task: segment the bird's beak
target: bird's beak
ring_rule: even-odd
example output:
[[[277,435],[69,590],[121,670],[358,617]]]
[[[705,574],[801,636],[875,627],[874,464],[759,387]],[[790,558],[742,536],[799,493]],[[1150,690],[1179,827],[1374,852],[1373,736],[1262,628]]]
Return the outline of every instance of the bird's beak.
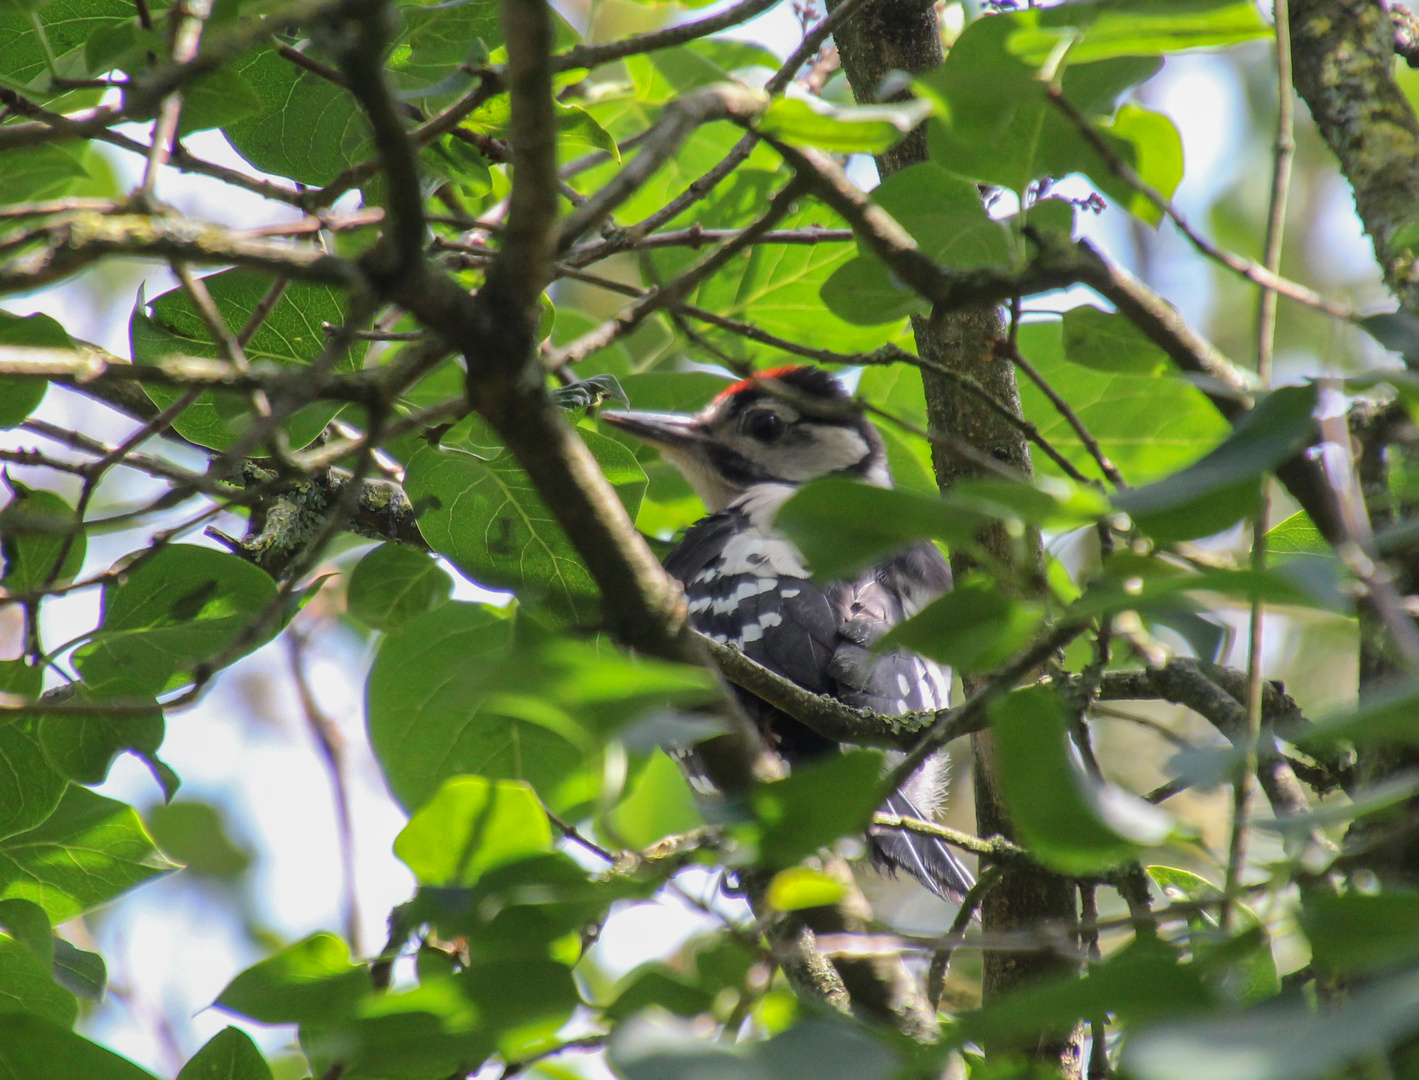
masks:
[[[662,449],[687,451],[699,446],[703,440],[701,423],[696,417],[682,414],[635,411],[603,412],[600,417],[602,421],[636,438]]]

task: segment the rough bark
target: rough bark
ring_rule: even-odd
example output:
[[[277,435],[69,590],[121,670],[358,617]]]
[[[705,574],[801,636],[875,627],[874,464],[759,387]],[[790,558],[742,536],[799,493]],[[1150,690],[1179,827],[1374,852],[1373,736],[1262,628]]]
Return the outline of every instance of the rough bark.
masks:
[[[1353,188],[1356,206],[1387,282],[1403,308],[1419,312],[1419,124],[1406,96],[1393,80],[1394,20],[1382,0],[1291,0],[1291,26],[1295,86],[1309,108],[1319,130]],[[1414,800],[1364,820],[1351,829],[1350,841],[1372,847],[1366,864],[1387,884],[1413,887],[1419,880],[1419,838],[1404,824],[1419,807],[1419,800]],[[1391,522],[1387,463],[1393,425],[1381,415],[1352,415],[1362,488],[1373,525],[1378,530]],[[1369,604],[1360,604],[1360,694],[1363,699],[1382,692],[1400,674],[1389,635]],[[1362,783],[1373,783],[1419,765],[1419,754],[1402,746],[1363,747],[1356,762]],[[1393,565],[1402,593],[1414,588],[1413,565]]]
[[[1294,83],[1353,188],[1357,210],[1373,243],[1378,263],[1403,307],[1419,310],[1419,131],[1413,108],[1393,79],[1394,21],[1382,0],[1292,0],[1291,35],[1294,59]]]
[[[889,71],[923,72],[938,66],[944,57],[934,7],[920,2],[879,0],[868,5],[835,35],[842,63],[858,102],[872,101]],[[1005,333],[999,309],[992,306],[937,311],[930,317],[913,320],[918,352],[950,370],[969,376],[1019,414],[1020,402],[1013,364],[996,356],[993,343]],[[953,379],[923,371],[929,423],[934,428],[953,432],[977,448],[1029,475],[1031,468],[1029,447],[1024,435]],[[1070,880],[1031,866],[1003,867],[1000,880],[986,896],[980,913],[986,932],[1008,932],[1047,923],[1068,925],[1076,919],[1074,887]],[[983,993],[987,1004],[1030,982],[1072,971],[1073,963],[1052,953],[991,951],[984,956]],[[1013,836],[1013,828],[1001,802],[989,733],[975,736],[974,776],[978,831],[984,836]],[[1041,576],[1041,551],[1037,534],[1019,543],[997,528],[982,538],[996,556],[1015,568],[1021,592],[1035,591]],[[882,177],[927,159],[924,126],[876,159]],[[935,471],[942,490],[962,479],[978,475],[980,467],[939,444],[932,448]],[[1056,1064],[1065,1075],[1079,1075],[1081,1042],[1077,1036],[1036,1047],[1035,1059]],[[967,557],[954,555],[951,564],[958,578],[972,568]]]

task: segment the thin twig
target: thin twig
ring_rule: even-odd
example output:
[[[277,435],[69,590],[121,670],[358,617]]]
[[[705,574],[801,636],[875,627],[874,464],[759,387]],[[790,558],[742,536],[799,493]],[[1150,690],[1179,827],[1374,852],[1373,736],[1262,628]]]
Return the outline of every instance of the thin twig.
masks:
[[[355,872],[354,830],[344,766],[345,740],[338,726],[320,706],[310,684],[307,666],[308,636],[293,626],[285,635],[288,662],[307,728],[316,742],[331,785],[335,803],[337,831],[340,846],[344,934],[353,954],[362,956],[361,923]]]
[[[735,26],[752,18],[773,6],[779,0],[742,0],[709,17],[650,32],[635,34],[613,41],[601,43],[582,43],[552,57],[553,70],[561,72],[583,68],[590,69],[622,59],[680,45]]]
[[[1115,174],[1170,219],[1199,252],[1248,280],[1304,305],[1346,322],[1357,322],[1360,317],[1351,309],[1328,300],[1309,288],[1279,276],[1275,271],[1252,260],[1221,249],[1195,230],[1171,201],[1140,177],[1129,164],[1118,156],[1083,114],[1055,86],[1048,89],[1048,98],[1075,126]]]
[[[1231,902],[1245,866],[1252,785],[1257,768],[1262,729],[1264,602],[1257,596],[1250,602],[1247,659],[1246,731],[1242,758],[1233,781],[1232,820],[1219,922],[1223,932],[1231,931],[1235,907]],[[1273,156],[1273,174],[1263,253],[1263,268],[1273,274],[1279,269],[1287,208],[1294,140],[1293,127],[1294,102],[1292,84],[1288,0],[1276,0],[1274,5],[1278,114]],[[1257,377],[1263,390],[1271,385],[1277,310],[1277,293],[1265,283],[1261,288],[1256,319]],[[1252,530],[1251,569],[1259,575],[1266,571],[1272,494],[1264,479]]]
[[[1106,479],[1118,489],[1127,489],[1127,484],[1115,465],[1103,452],[1098,442],[1071,406],[1050,384],[1030,361],[1023,355],[1015,344],[1006,341],[1004,351],[1008,357],[1036,386],[1075,433]]]

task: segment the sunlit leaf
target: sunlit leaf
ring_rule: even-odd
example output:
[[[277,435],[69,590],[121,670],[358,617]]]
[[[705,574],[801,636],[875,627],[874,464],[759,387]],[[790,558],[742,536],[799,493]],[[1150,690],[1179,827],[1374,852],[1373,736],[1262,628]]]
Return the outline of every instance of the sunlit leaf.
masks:
[[[43,957],[37,955],[23,941],[0,931],[0,1013],[24,1013],[44,1018],[66,1028],[72,1026],[78,1014],[78,1001],[72,993],[55,982]]]
[[[835,106],[829,103],[798,98],[778,98],[773,101],[756,124],[756,129],[761,133],[786,144],[811,146],[837,153],[878,153],[890,147],[925,119],[932,109],[928,102],[920,100],[884,105],[860,106]]]
[[[607,826],[624,845],[634,849],[642,849],[669,835],[687,832],[704,824],[693,794],[680,768],[662,752],[652,754],[627,795],[609,816]]]
[[[234,978],[217,998],[215,1004],[224,1009],[264,1023],[282,1023],[318,1021],[350,1014],[359,1000],[371,987],[367,969],[350,962],[348,946],[332,935],[319,932],[246,969]]]
[[[1267,36],[1271,31],[1253,4],[1246,0],[1129,0],[1125,3],[1072,3],[1065,8],[1025,12],[1020,19],[1020,29],[1010,35],[1009,50],[1035,66],[1042,64],[1063,45],[1069,45],[1069,61],[1080,64],[1109,58],[1147,56],[1196,48],[1220,48]]]
[[[790,867],[777,873],[770,882],[764,898],[770,908],[777,911],[791,911],[836,904],[847,893],[844,884],[821,872],[807,867]]]
[[[440,886],[469,885],[487,870],[526,855],[550,849],[551,827],[535,793],[525,784],[512,781],[491,781],[479,776],[459,776],[445,781],[431,800],[418,810],[395,841],[395,852],[423,884]]]
[[[230,1025],[215,1035],[186,1063],[178,1075],[177,1080],[272,1080],[272,1071],[248,1034]]]
[[[132,807],[70,784],[56,808],[40,826],[0,841],[0,899],[25,898],[42,906],[56,925],[117,897],[136,885],[177,868],[161,856]]]
[[[55,1080],[60,1077],[82,1077],[86,1080],[156,1080],[151,1074],[121,1057],[49,1020],[26,1013],[0,1014],[0,1067],[7,1080]]]
[[[1019,348],[1046,381],[1066,401],[1130,484],[1139,485],[1166,476],[1211,450],[1228,435],[1228,425],[1198,389],[1177,378],[1103,373],[1069,363],[1064,356],[1059,321],[1026,322],[1019,330]],[[1070,425],[1030,380],[1022,378],[1020,388],[1025,417],[1085,475],[1097,475],[1097,469]],[[1035,454],[1035,466],[1043,473],[1056,474],[1056,467],[1041,454]]]

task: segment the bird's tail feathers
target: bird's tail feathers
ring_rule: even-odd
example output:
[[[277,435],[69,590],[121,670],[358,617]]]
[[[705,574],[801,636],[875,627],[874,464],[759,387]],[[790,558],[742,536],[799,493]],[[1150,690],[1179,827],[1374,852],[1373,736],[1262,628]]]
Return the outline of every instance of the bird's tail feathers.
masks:
[[[940,838],[902,830],[873,827],[869,833],[869,845],[873,861],[892,872],[903,870],[910,874],[937,895],[954,903],[960,903],[974,882],[974,878],[946,843]],[[899,791],[889,796],[882,808],[883,812],[901,817],[930,820],[910,798]]]

